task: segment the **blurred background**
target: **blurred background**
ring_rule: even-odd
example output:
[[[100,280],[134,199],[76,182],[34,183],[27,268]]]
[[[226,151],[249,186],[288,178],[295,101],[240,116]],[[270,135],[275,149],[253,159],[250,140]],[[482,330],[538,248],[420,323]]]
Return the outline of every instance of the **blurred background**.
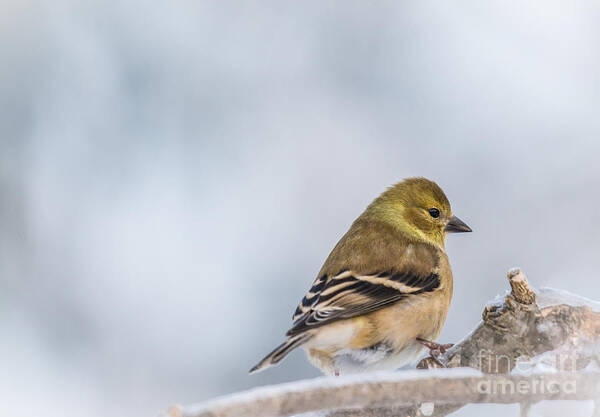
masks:
[[[509,266],[522,266],[535,286],[554,286],[600,300],[600,281],[595,270],[599,250],[600,124],[600,5],[554,1],[508,2],[240,2],[44,1],[4,0],[0,6],[0,327],[3,338],[0,348],[0,413],[13,416],[151,416],[173,403],[193,403],[246,388],[318,376],[298,350],[279,366],[249,377],[246,371],[281,341],[295,309],[332,247],[371,200],[390,185],[408,176],[425,176],[437,181],[451,199],[454,212],[475,229],[473,234],[449,236],[447,246],[455,276],[455,296],[441,340],[454,343],[478,324],[484,303],[507,289],[505,274]],[[511,407],[472,406],[456,415],[503,414]],[[560,403],[543,412],[562,416]]]

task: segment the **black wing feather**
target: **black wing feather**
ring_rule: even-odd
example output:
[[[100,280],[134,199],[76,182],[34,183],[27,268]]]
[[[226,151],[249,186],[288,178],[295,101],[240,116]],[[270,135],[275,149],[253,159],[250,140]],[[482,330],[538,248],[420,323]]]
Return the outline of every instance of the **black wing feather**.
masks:
[[[350,271],[344,271],[334,277],[322,276],[317,279],[296,310],[294,317],[294,326],[286,333],[289,337],[313,328],[319,327],[341,319],[346,319],[369,313],[390,305],[410,296],[433,291],[440,287],[440,279],[438,274],[434,273],[425,276],[421,276],[411,273],[396,273],[382,272],[365,276],[355,274]]]

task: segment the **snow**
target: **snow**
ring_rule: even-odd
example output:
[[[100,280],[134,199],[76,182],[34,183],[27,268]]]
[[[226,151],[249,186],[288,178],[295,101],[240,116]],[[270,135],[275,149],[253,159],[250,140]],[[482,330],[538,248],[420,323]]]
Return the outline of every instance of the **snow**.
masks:
[[[425,416],[430,416],[433,414],[435,407],[434,403],[430,402],[426,402],[426,403],[421,404],[420,409],[421,413]]]
[[[584,369],[584,371],[589,372],[600,372],[600,365],[596,360],[592,360]]]
[[[505,297],[509,295],[511,291],[507,291],[503,294],[498,294],[492,299],[486,302],[485,306],[488,307],[500,306],[504,304]]]
[[[511,374],[524,376],[541,373],[555,373],[563,371],[572,371],[575,364],[579,359],[593,357],[600,352],[600,343],[583,342],[578,338],[573,338],[568,345],[562,346],[551,351],[544,352],[534,357],[522,356],[518,358],[515,366]],[[593,360],[586,366],[585,371],[593,372],[600,371],[600,365]]]
[[[249,402],[258,398],[275,397],[291,392],[299,392],[352,385],[360,383],[372,383],[391,382],[407,380],[419,380],[433,378],[446,378],[451,379],[484,375],[480,371],[470,368],[457,368],[443,369],[417,370],[411,370],[392,372],[376,372],[335,377],[326,376],[276,385],[259,387],[238,393],[227,395],[202,403],[185,407],[187,413],[196,414],[206,410],[216,408],[234,403],[240,403]]]
[[[561,304],[567,304],[573,306],[587,306],[596,312],[600,312],[600,302],[589,299],[569,292],[564,290],[545,287],[536,292],[536,301],[539,307],[543,308]]]
[[[600,312],[600,302],[575,294],[565,290],[546,287],[540,288],[539,290],[530,285],[530,287],[536,294],[536,302],[539,307],[542,308],[563,304],[567,304],[573,306],[587,306],[596,312]],[[508,290],[503,294],[498,294],[486,303],[486,307],[499,306],[503,305],[505,297],[510,294],[510,290]]]
[[[559,371],[555,365],[558,351],[548,351],[531,358],[524,356],[518,358],[515,367],[510,373],[514,375],[529,376],[534,374],[543,373],[556,373]]]

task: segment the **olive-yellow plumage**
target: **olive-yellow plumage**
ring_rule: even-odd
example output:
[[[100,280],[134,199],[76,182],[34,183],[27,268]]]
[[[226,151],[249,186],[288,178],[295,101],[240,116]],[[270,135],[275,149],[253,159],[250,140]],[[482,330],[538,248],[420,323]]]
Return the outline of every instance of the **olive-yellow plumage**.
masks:
[[[409,178],[391,187],[374,200],[356,220],[334,248],[293,316],[293,326],[287,333],[288,339],[250,370],[253,372],[277,363],[294,348],[302,346],[313,364],[327,374],[343,374],[379,369],[395,369],[418,358],[425,348],[417,339],[436,340],[444,324],[452,296],[453,278],[445,248],[445,235],[450,232],[469,232],[470,228],[451,213],[450,203],[438,184],[424,178]]]

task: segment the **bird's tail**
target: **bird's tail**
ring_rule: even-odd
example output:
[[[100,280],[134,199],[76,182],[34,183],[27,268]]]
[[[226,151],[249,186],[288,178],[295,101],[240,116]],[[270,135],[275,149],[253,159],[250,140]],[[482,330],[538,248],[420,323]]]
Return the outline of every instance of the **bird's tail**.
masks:
[[[289,338],[283,343],[276,348],[263,359],[259,363],[249,370],[250,374],[254,373],[276,364],[282,360],[290,351],[308,341],[313,336],[305,333],[302,333]]]

